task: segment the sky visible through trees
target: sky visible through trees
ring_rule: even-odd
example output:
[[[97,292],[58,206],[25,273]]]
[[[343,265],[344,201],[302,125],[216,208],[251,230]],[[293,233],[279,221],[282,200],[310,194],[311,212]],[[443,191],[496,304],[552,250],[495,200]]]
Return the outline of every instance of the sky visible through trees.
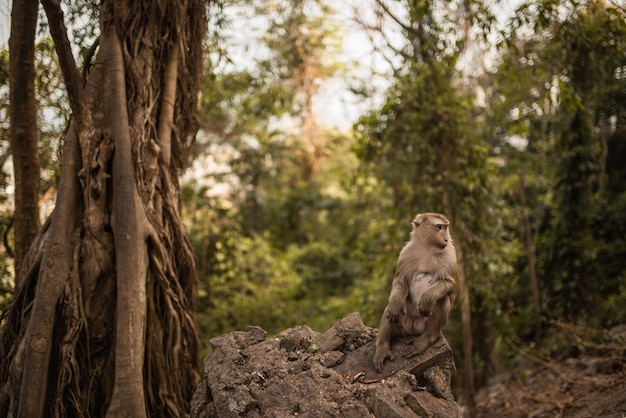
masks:
[[[349,129],[362,113],[371,105],[357,100],[349,91],[345,83],[339,79],[328,81],[316,99],[316,107],[321,120],[328,125],[335,126],[342,130]],[[340,25],[344,39],[343,44],[344,61],[353,63],[358,62],[367,63],[367,68],[373,67],[380,73],[384,74],[388,69],[386,64],[372,55],[371,45],[361,28],[356,27],[352,14],[352,7],[359,4],[359,0],[352,0],[335,4],[336,13],[333,17]],[[243,20],[235,21],[233,27],[225,30],[233,37],[231,44],[231,53],[236,65],[245,67],[255,63],[249,59],[249,53],[257,48],[247,40],[254,40],[254,37],[247,36],[250,22]],[[11,0],[0,0],[0,45],[7,45],[10,26],[10,16]],[[372,77],[372,73],[362,68],[355,68],[356,77],[371,77],[371,81],[377,84],[381,92],[387,87],[390,79],[383,77]],[[513,0],[497,5],[500,11],[496,13],[501,22],[511,13],[520,0]]]
[[[8,39],[10,28],[10,23],[11,0],[0,0],[0,45],[6,45]]]

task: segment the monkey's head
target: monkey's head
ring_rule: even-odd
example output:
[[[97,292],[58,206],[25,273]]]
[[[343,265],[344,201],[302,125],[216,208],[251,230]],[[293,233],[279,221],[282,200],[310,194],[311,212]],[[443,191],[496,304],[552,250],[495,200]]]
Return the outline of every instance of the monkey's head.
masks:
[[[411,234],[411,239],[416,239],[428,244],[432,245],[440,249],[444,249],[451,241],[449,230],[449,221],[444,215],[435,213],[422,213],[417,215],[411,223],[413,227]]]

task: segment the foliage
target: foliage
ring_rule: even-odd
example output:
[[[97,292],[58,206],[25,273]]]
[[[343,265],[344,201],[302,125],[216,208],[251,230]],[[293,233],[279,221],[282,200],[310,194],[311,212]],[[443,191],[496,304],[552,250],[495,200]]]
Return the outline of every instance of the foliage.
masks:
[[[604,2],[585,4],[565,2],[530,2],[521,6],[512,22],[512,31],[504,38],[506,46],[494,91],[494,108],[499,114],[494,116],[504,128],[501,132],[505,135],[518,134],[526,144],[517,150],[511,143],[498,143],[498,153],[506,158],[507,165],[502,167],[502,172],[525,172],[529,178],[530,206],[537,249],[543,312],[547,318],[564,318],[571,321],[591,319],[595,325],[605,323],[608,317],[598,316],[600,303],[609,295],[619,295],[616,278],[624,276],[618,261],[623,254],[623,244],[610,237],[614,232],[623,237],[622,215],[615,216],[624,191],[606,187],[622,175],[620,167],[607,165],[611,158],[620,158],[623,139],[622,115],[624,84],[620,72],[624,65],[624,41],[626,35],[622,10]],[[598,231],[611,231],[606,236]]]
[[[219,61],[203,95],[208,143],[220,145],[228,157],[210,179],[229,183],[227,198],[217,196],[202,209],[212,224],[208,241],[219,242],[222,230],[234,231],[230,242],[255,250],[242,251],[232,244],[218,250],[204,246],[201,254],[223,254],[234,272],[254,259],[263,267],[271,260],[293,286],[284,286],[294,304],[278,303],[266,290],[257,296],[291,313],[264,318],[266,328],[280,330],[286,317],[323,328],[344,311],[359,310],[367,323],[376,326],[386,299],[397,255],[408,234],[408,220],[419,210],[446,211],[453,220],[455,236],[461,248],[470,290],[479,377],[498,371],[498,360],[514,354],[501,341],[509,337],[519,345],[534,338],[533,310],[528,253],[524,245],[525,233],[530,234],[539,284],[542,319],[564,318],[585,320],[583,305],[605,313],[593,318],[594,325],[615,323],[625,315],[620,303],[624,300],[623,277],[624,236],[623,157],[623,10],[601,2],[579,4],[565,1],[532,1],[519,6],[498,36],[493,34],[497,21],[483,2],[472,2],[470,14],[463,14],[465,4],[415,2],[406,4],[376,1],[372,7],[376,21],[368,23],[366,13],[357,20],[370,31],[379,30],[389,44],[374,46],[392,66],[393,80],[381,106],[366,113],[355,126],[353,134],[341,135],[322,131],[325,154],[317,174],[310,178],[302,174],[303,155],[304,89],[297,75],[302,62],[294,45],[301,33],[290,24],[306,27],[304,1],[293,8],[285,1],[254,9],[264,17],[270,7],[272,16],[258,32],[265,41],[256,67],[222,66],[227,60]],[[497,36],[497,66],[474,79],[463,73],[478,45],[469,40],[491,41]],[[202,271],[208,289],[214,281],[240,289],[243,278],[224,282],[220,273],[208,267]],[[276,275],[249,273],[255,283]],[[449,326],[454,336],[459,326],[456,312]],[[476,88],[485,92],[485,103],[475,100]],[[312,60],[325,48],[309,47]],[[206,311],[207,321],[218,313],[212,308]],[[529,220],[527,228],[522,221],[524,212]],[[369,85],[354,91],[371,91]],[[283,122],[294,122],[294,131]]]
[[[188,183],[182,198],[188,203],[187,212],[193,215],[188,223],[193,224],[191,239],[199,255],[201,276],[205,277],[200,300],[200,323],[207,337],[218,335],[226,330],[243,329],[252,324],[261,326],[273,334],[285,328],[305,323],[318,330],[325,330],[339,317],[355,310],[370,310],[369,300],[380,302],[381,291],[366,295],[359,286],[370,283],[368,271],[380,262],[378,256],[379,246],[389,245],[385,235],[391,222],[379,218],[374,205],[370,211],[365,211],[369,202],[381,198],[373,185],[355,184],[344,178],[345,184],[337,183],[336,177],[352,156],[337,151],[334,155],[346,157],[326,159],[320,170],[325,183],[295,188],[286,187],[273,191],[270,200],[260,205],[262,233],[253,229],[248,219],[248,206],[224,207],[224,201],[218,198],[207,198],[208,189],[199,186],[197,181]],[[345,195],[350,185],[361,192],[354,195],[360,198],[354,201]],[[363,316],[372,323],[378,322],[378,310],[370,316]],[[397,246],[391,254],[390,261],[394,264]],[[390,279],[393,269],[393,264],[385,276]],[[258,193],[266,193],[264,187]]]
[[[304,295],[299,290],[299,278],[287,257],[271,248],[268,240],[260,236],[249,237],[233,234],[223,234],[215,245],[215,263],[213,270],[214,277],[206,293],[208,307],[214,312],[208,331],[209,335],[223,329],[247,329],[252,317],[258,324],[272,324],[274,334],[286,326],[293,326],[289,314],[298,311],[298,302]]]
[[[236,57],[227,56],[221,43],[209,43],[208,67],[211,71],[201,99],[203,136],[198,141],[199,159],[208,151],[213,169],[206,178],[192,180],[184,198],[196,218],[210,219],[221,228],[210,227],[197,235],[192,231],[193,242],[201,255],[200,266],[206,292],[201,300],[201,323],[210,335],[235,327],[245,327],[252,319],[271,332],[306,321],[331,326],[337,311],[327,315],[324,301],[328,296],[346,294],[361,271],[357,263],[347,258],[351,247],[345,243],[353,240],[355,220],[349,217],[349,202],[345,186],[347,169],[357,164],[349,149],[350,137],[322,126],[316,118],[313,104],[321,84],[335,75],[341,68],[332,55],[338,47],[338,33],[329,23],[330,8],[324,1],[229,2],[221,6],[238,16],[253,13],[259,26],[256,52],[251,56],[254,66],[234,66]],[[225,21],[218,42],[224,42],[230,22]],[[224,301],[218,305],[213,297],[217,288]],[[205,200],[200,209],[192,209],[200,200]],[[242,303],[250,308],[241,309]]]
[[[390,188],[394,204],[388,215],[396,218],[413,215],[418,212],[442,212],[451,220],[461,271],[460,302],[455,310],[460,312],[464,335],[474,334],[476,349],[469,340],[461,349],[461,339],[452,340],[457,353],[465,353],[465,370],[468,399],[472,396],[473,372],[467,359],[472,358],[471,351],[475,349],[487,364],[494,357],[495,341],[490,331],[496,322],[493,316],[499,303],[497,294],[500,277],[510,269],[505,263],[499,250],[501,225],[499,214],[501,204],[494,193],[494,162],[489,155],[489,144],[480,127],[481,116],[473,106],[473,98],[466,86],[467,81],[455,67],[465,52],[465,39],[459,34],[457,40],[449,36],[446,28],[455,27],[466,28],[473,27],[472,18],[477,22],[489,22],[490,14],[478,3],[456,5],[466,12],[442,17],[444,5],[430,2],[407,2],[407,21],[399,23],[408,45],[402,50],[402,64],[396,67],[395,84],[388,90],[386,102],[381,109],[373,111],[358,124],[358,155],[369,170]],[[479,318],[470,332],[470,314]],[[480,380],[488,374],[484,371],[478,370]],[[462,304],[469,297],[472,301],[471,313],[469,302]],[[383,8],[387,2],[378,2]]]

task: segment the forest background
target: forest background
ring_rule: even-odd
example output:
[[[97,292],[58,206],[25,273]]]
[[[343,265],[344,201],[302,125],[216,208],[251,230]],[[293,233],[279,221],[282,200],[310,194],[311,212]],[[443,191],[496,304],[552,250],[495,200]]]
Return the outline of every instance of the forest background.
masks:
[[[607,334],[598,331],[626,321],[626,7],[622,1],[542,0],[516,4],[476,1],[383,1],[338,3],[324,0],[224,0],[211,3],[199,108],[199,130],[180,183],[181,213],[198,262],[197,314],[203,354],[211,337],[257,324],[272,334],[303,323],[321,332],[350,312],[359,311],[367,325],[377,326],[388,295],[397,256],[410,231],[410,221],[417,212],[443,212],[451,221],[463,279],[461,296],[445,331],[463,370],[457,382],[459,392],[472,391],[500,370],[506,369],[520,348],[545,356],[564,356]],[[39,188],[41,220],[45,219],[53,207],[59,178],[59,142],[71,113],[45,19],[40,19],[36,49],[39,156],[43,170]],[[14,293],[12,248],[13,184],[9,148],[8,49],[0,50],[0,182],[2,249],[0,260],[0,310],[10,305]],[[83,7],[67,10],[74,46],[78,53],[87,49],[94,37],[95,23]]]

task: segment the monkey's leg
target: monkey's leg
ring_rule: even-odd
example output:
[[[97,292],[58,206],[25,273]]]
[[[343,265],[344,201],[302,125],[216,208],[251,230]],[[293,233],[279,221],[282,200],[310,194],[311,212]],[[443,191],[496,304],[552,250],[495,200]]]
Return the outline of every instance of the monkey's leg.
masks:
[[[392,361],[394,360],[394,356],[390,349],[390,341],[394,330],[398,327],[398,323],[392,323],[387,316],[386,311],[382,316],[376,343],[376,348],[373,362],[376,369],[380,372],[382,372],[384,362],[387,357]]]
[[[442,330],[447,320],[451,307],[451,303],[450,296],[446,296],[435,305],[432,313],[428,318],[426,325],[426,328],[423,334],[419,336],[414,340],[412,348],[408,352],[403,355],[406,359],[420,354],[433,344],[437,339],[443,336]]]

